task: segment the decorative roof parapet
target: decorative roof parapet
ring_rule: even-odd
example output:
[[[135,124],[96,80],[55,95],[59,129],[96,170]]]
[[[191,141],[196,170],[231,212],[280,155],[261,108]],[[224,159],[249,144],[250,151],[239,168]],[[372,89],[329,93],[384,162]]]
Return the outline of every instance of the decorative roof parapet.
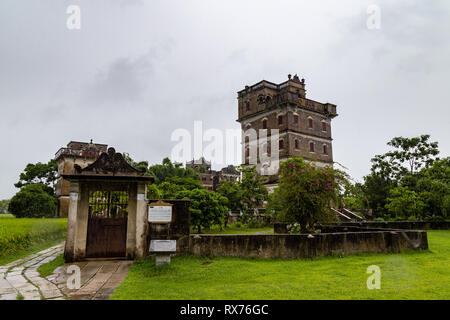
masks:
[[[75,170],[75,174],[82,175],[96,174],[105,175],[117,175],[115,174],[134,176],[142,176],[145,174],[145,170],[141,170],[137,169],[132,166],[126,161],[121,153],[117,153],[113,147],[109,147],[106,153],[101,153],[97,160],[83,169],[79,165],[75,164],[74,168]]]

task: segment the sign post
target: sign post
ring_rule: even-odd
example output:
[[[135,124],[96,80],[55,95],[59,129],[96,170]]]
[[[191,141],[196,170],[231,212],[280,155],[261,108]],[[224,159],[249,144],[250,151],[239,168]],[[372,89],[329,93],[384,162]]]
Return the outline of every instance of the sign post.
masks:
[[[168,238],[169,236],[170,224],[172,221],[172,211],[173,205],[160,200],[156,202],[150,203],[148,209],[148,222],[156,224],[166,224],[168,228]],[[150,240],[150,252],[156,253],[156,265],[170,264],[170,254],[176,251],[176,240],[170,240]]]

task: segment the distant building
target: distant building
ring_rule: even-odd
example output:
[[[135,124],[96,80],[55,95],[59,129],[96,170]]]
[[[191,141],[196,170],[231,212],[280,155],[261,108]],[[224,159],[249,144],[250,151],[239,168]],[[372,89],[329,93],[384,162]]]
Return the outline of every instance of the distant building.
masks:
[[[70,174],[73,170],[75,165],[78,165],[82,168],[86,167],[97,159],[102,152],[106,152],[108,146],[105,144],[95,144],[91,142],[80,142],[72,141],[67,144],[67,147],[60,148],[54,156],[58,166],[58,171],[57,180],[55,188],[55,192],[58,199],[58,212],[60,217],[67,217],[70,194],[70,182],[62,178],[62,174]]]
[[[240,172],[232,165],[227,166],[219,171],[211,170],[211,162],[207,161],[203,156],[199,159],[186,162],[186,166],[195,170],[199,175],[200,181],[205,188],[210,191],[216,191],[221,181],[240,181]]]
[[[253,127],[258,133],[260,129],[267,129],[267,151],[270,155],[270,142],[269,138],[271,129],[279,129],[279,162],[286,160],[291,157],[300,156],[308,160],[313,161],[319,166],[332,165],[333,161],[332,146],[331,123],[332,119],[337,116],[336,105],[329,103],[322,103],[306,97],[305,80],[295,76],[288,75],[288,80],[279,84],[263,80],[238,92],[238,120],[244,132]],[[243,141],[244,145],[242,159],[242,165],[249,165],[250,152],[249,148],[251,141],[246,136]],[[268,188],[274,187],[278,178],[278,174],[269,177]],[[265,168],[258,157],[256,166],[259,173]]]

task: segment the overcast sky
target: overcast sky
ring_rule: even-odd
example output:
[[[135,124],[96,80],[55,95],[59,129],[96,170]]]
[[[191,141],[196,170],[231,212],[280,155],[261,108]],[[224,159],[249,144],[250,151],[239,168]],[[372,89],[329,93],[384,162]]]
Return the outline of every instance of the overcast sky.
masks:
[[[348,172],[358,180],[370,171],[370,158],[387,150],[386,142],[395,136],[415,136],[426,133],[439,142],[441,156],[448,156],[450,149],[449,129],[450,73],[450,1],[395,1],[345,1],[179,0],[52,1],[1,0],[0,5],[0,149],[0,199],[10,197],[17,191],[13,185],[27,163],[46,162],[71,140],[105,143],[130,154],[134,159],[157,163],[170,154],[175,143],[170,140],[171,133],[178,128],[192,129],[195,120],[203,120],[203,128],[238,129],[236,92],[263,79],[278,83],[286,80],[290,72],[306,79],[307,97],[318,101],[336,103],[339,116],[332,121],[334,159],[348,168]],[[69,30],[66,26],[68,5],[78,5],[81,10],[81,30]],[[378,5],[381,11],[381,29],[367,29],[367,7],[372,4]],[[226,164],[213,164],[217,169]]]

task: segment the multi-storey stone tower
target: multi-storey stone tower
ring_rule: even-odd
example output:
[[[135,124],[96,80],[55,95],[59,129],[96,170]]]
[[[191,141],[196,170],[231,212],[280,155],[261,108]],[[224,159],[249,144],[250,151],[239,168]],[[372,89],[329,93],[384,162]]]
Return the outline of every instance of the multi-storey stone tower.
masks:
[[[55,192],[58,199],[58,215],[61,217],[68,217],[68,210],[70,194],[70,182],[62,178],[62,174],[68,174],[73,171],[75,165],[78,165],[83,168],[94,162],[102,152],[107,152],[107,144],[95,144],[91,142],[82,142],[70,141],[65,148],[60,148],[55,155],[55,159],[57,163],[58,167],[57,181],[55,187]]]
[[[263,80],[238,92],[238,120],[244,132],[251,128],[259,132],[259,129],[266,129],[269,137],[271,129],[279,129],[279,139],[278,144],[280,162],[294,156],[301,156],[308,160],[314,161],[318,165],[329,165],[333,163],[332,148],[331,120],[337,116],[336,105],[329,103],[322,103],[306,98],[305,81],[297,76],[288,75],[288,81],[278,84]],[[242,141],[243,147],[242,164],[249,164],[250,150],[250,140],[246,139]],[[278,176],[270,176],[269,182],[275,182]],[[257,164],[257,169],[261,168],[260,160],[258,155]],[[267,147],[268,153],[270,153],[270,143],[268,140]]]

